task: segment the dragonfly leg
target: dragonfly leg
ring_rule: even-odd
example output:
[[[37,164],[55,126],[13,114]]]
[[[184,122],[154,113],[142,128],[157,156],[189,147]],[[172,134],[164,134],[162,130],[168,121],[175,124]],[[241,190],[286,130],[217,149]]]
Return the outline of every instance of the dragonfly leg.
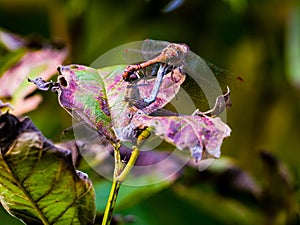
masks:
[[[138,109],[142,109],[148,106],[153,103],[156,99],[157,96],[159,92],[159,89],[161,85],[163,78],[166,74],[169,66],[166,63],[165,65],[161,65],[157,73],[157,76],[152,90],[151,95],[147,98],[142,99],[136,102],[135,105]]]

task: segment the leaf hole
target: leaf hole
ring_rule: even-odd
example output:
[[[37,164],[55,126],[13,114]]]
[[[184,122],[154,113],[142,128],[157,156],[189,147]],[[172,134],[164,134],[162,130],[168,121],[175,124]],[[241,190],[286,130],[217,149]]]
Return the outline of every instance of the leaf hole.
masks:
[[[59,84],[64,87],[67,87],[68,85],[68,84],[67,80],[63,77],[59,77],[58,81],[59,79]]]

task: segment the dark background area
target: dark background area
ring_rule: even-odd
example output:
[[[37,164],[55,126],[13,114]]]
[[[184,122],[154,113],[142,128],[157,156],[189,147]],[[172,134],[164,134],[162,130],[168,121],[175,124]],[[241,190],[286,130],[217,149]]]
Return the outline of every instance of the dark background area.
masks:
[[[137,219],[136,224],[276,224],[299,224],[299,197],[298,184],[300,173],[300,136],[300,1],[262,0],[199,0],[173,1],[182,4],[168,12],[163,11],[171,1],[145,0],[136,1],[56,0],[51,1],[41,0],[16,1],[0,0],[0,26],[12,32],[25,36],[38,36],[45,39],[62,41],[68,44],[70,51],[66,64],[73,63],[89,65],[100,55],[113,48],[125,43],[149,38],[174,42],[186,43],[195,53],[221,67],[225,68],[238,76],[243,77],[244,81],[232,90],[233,107],[227,111],[227,122],[232,129],[232,136],[223,143],[221,157],[228,160],[221,172],[209,171],[202,173],[188,169],[181,179],[169,188],[129,208],[118,211],[123,214],[133,214]],[[65,111],[60,108],[55,97],[50,93],[45,93],[43,102],[38,109],[28,114],[45,136],[55,141],[59,141],[62,130],[71,125],[71,120]],[[0,218],[3,224],[19,224],[8,216],[5,211],[1,211]],[[245,174],[255,182],[255,188],[246,181]]]

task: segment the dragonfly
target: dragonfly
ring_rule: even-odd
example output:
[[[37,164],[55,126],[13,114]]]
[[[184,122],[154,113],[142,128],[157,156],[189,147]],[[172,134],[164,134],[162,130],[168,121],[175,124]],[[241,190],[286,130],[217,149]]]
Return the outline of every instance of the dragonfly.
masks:
[[[195,91],[195,89],[203,91],[202,97],[206,98],[210,109],[213,107],[216,97],[222,95],[229,87],[236,86],[237,83],[243,81],[241,77],[237,78],[227,70],[220,68],[197,55],[196,53],[192,52],[186,44],[171,43],[166,41],[154,40],[147,39],[141,43],[140,49],[134,48],[128,48],[126,51],[126,56],[132,64],[128,65],[123,72],[123,79],[128,82],[133,82],[144,77],[155,75],[155,68],[159,65],[163,64],[171,70],[175,68],[180,68],[182,72],[188,75],[195,85],[189,92]],[[140,103],[142,107],[145,105],[150,104],[154,101],[159,89],[160,84],[163,77],[157,77],[157,82],[150,97],[143,99],[144,104]],[[147,69],[152,72],[142,72]]]
[[[165,48],[161,49],[160,54],[157,56],[139,64],[128,65],[124,70],[123,75],[123,79],[126,81],[133,81],[139,78],[139,76],[135,73],[138,71],[143,68],[145,68],[158,63],[163,63],[172,66],[177,67],[184,63],[185,60],[189,51],[189,47],[188,46],[184,44],[180,44],[170,43]],[[146,53],[146,50],[142,52]]]

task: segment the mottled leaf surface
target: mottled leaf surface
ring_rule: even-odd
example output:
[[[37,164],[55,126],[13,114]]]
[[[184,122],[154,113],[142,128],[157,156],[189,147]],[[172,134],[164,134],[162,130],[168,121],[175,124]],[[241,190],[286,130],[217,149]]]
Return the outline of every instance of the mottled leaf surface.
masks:
[[[94,191],[91,183],[86,174],[75,170],[73,166],[70,151],[57,148],[49,141],[43,137],[28,118],[20,121],[11,114],[6,113],[0,117],[0,146],[1,150],[0,163],[0,199],[2,204],[6,210],[27,224],[93,224],[95,213]]]
[[[142,115],[138,110],[136,114],[133,118],[132,123],[137,127],[142,128],[146,127],[150,127],[154,128],[154,133],[162,138],[168,142],[174,145],[181,150],[186,148],[190,150],[192,155],[196,160],[200,160],[208,157],[219,158],[220,154],[220,148],[224,138],[229,137],[231,130],[226,124],[222,122],[220,118],[212,118],[205,116],[198,116],[194,115],[188,116],[180,116],[158,117],[154,117],[146,115]]]

